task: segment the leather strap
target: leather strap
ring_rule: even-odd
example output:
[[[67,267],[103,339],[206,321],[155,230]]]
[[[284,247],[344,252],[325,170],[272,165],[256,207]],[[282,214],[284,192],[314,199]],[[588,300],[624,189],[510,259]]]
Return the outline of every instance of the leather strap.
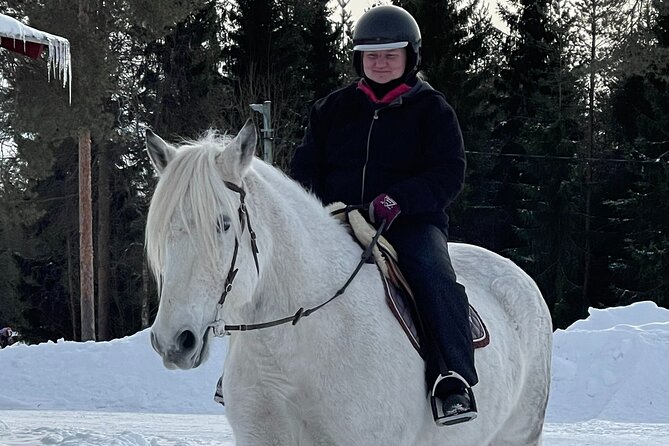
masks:
[[[302,306],[294,315],[279,319],[255,324],[249,324],[223,325],[223,335],[228,334],[232,331],[249,331],[273,327],[291,322],[294,327],[303,317],[307,317],[325,306],[344,293],[346,289],[354,279],[362,267],[372,255],[373,249],[386,226],[386,222],[382,221],[372,240],[362,254],[361,258],[353,272],[349,277],[345,284],[331,297],[326,301],[319,305],[306,310]],[[358,207],[351,206],[349,210],[358,209]],[[344,212],[340,210],[336,213]]]

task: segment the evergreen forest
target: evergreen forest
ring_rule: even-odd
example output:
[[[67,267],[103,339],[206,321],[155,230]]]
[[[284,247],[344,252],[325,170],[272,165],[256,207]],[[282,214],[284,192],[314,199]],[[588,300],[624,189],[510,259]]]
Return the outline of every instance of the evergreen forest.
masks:
[[[234,133],[252,116],[260,128],[263,119],[248,105],[271,100],[275,166],[286,169],[303,136],[311,104],[331,91],[356,79],[351,64],[351,37],[354,24],[348,0],[0,0],[0,11],[38,29],[68,38],[72,48],[72,96],[46,69],[45,60],[33,60],[8,51],[0,51],[0,326],[12,326],[26,342],[81,338],[78,178],[78,142],[83,132],[90,133],[96,339],[105,340],[129,335],[151,324],[158,305],[156,289],[144,260],[144,227],[149,201],[157,180],[144,149],[146,127],[170,141],[197,137],[211,127]],[[505,26],[493,26],[491,12],[482,0],[399,0],[392,2],[409,10],[420,24],[423,38],[422,72],[430,85],[443,92],[457,113],[464,135],[468,160],[466,188],[451,210],[451,239],[483,246],[513,260],[536,280],[551,311],[555,328],[564,328],[587,314],[588,307],[602,308],[649,300],[669,308],[669,0],[510,0],[499,12]]]

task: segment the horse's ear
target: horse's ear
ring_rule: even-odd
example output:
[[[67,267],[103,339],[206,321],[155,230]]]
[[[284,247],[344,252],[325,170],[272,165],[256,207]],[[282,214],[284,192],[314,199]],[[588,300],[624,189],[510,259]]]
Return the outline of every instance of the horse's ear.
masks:
[[[161,138],[148,129],[146,131],[146,145],[147,151],[154,167],[159,174],[161,174],[169,163],[175,156],[177,152],[175,148],[167,143]]]
[[[239,147],[239,157],[238,161],[240,169],[240,173],[243,173],[250,165],[254,155],[257,143],[257,133],[255,125],[251,119],[248,119],[233,141],[235,145]]]

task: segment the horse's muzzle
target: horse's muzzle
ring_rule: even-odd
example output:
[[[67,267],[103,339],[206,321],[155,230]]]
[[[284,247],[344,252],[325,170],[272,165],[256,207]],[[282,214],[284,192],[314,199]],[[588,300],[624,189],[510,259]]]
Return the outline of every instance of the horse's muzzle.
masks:
[[[198,367],[202,362],[206,354],[207,340],[207,335],[206,331],[200,342],[191,330],[185,329],[175,336],[172,342],[165,343],[161,342],[152,329],[151,334],[151,344],[154,349],[163,359],[164,366],[169,369],[190,369]]]

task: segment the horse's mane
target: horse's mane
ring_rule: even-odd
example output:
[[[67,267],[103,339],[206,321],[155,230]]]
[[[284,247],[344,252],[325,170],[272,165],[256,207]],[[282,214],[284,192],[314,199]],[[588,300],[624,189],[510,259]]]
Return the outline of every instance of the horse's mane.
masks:
[[[180,147],[175,158],[170,162],[162,173],[150,203],[145,236],[148,262],[160,288],[162,280],[161,276],[165,263],[165,247],[172,232],[178,230],[184,230],[198,235],[191,240],[197,240],[197,249],[213,267],[216,263],[218,253],[216,249],[217,223],[223,212],[229,217],[234,231],[241,232],[236,210],[239,205],[239,198],[225,187],[223,178],[226,166],[222,166],[217,160],[232,138],[210,130],[201,139],[185,141]],[[175,216],[181,217],[181,222],[172,221]]]

